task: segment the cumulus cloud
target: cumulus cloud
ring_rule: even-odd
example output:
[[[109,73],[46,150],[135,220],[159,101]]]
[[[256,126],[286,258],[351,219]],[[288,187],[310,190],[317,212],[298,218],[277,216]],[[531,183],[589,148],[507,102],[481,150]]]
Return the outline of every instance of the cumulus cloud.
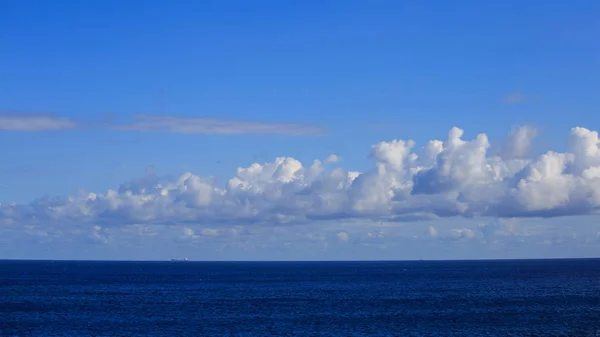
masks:
[[[271,162],[254,164],[239,168],[224,185],[217,185],[211,180],[187,172],[176,179],[164,181],[153,176],[123,184],[118,188],[99,193],[89,193],[66,197],[44,197],[26,205],[0,203],[0,224],[89,224],[108,228],[121,225],[180,225],[199,226],[205,230],[191,234],[199,236],[235,235],[216,231],[225,226],[288,224],[356,219],[387,222],[446,217],[554,217],[566,215],[595,214],[600,206],[600,144],[597,132],[580,127],[572,128],[568,140],[568,150],[563,153],[549,151],[532,159],[524,157],[533,139],[530,129],[518,129],[510,134],[502,148],[507,149],[500,155],[491,155],[489,138],[482,133],[469,140],[465,139],[463,130],[452,127],[445,140],[432,140],[419,147],[413,140],[393,140],[372,145],[370,153],[373,169],[363,172],[349,171],[335,165],[326,167],[318,159],[307,165],[291,157],[280,157]],[[462,238],[472,238],[470,231],[458,230],[453,235]]]
[[[77,121],[67,118],[39,115],[40,116],[32,115],[27,115],[5,114],[0,116],[0,130],[9,131],[26,132],[49,131],[59,131],[63,130],[74,129],[78,127]]]
[[[294,135],[305,135],[322,133],[322,129],[316,126],[290,123],[272,123],[252,121],[235,120],[231,120],[215,118],[199,118],[153,115],[142,115],[134,116],[135,121],[128,124],[113,124],[108,127],[119,130],[127,130],[147,132],[165,132],[191,134],[271,134]]]

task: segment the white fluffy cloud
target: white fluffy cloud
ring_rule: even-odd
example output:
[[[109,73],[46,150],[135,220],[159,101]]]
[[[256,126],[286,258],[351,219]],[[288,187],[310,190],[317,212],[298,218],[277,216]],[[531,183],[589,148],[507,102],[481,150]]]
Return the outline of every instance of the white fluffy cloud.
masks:
[[[600,146],[597,132],[578,127],[572,129],[568,138],[568,151],[561,153],[550,151],[535,158],[525,158],[536,132],[530,128],[522,128],[510,133],[498,156],[491,154],[488,137],[481,133],[471,140],[463,140],[463,130],[453,127],[444,141],[434,140],[427,142],[419,149],[413,140],[392,140],[371,146],[372,171],[355,172],[331,165],[326,166],[318,159],[306,165],[291,157],[280,157],[269,163],[256,163],[238,169],[225,185],[216,185],[211,181],[187,172],[175,180],[164,182],[153,176],[124,184],[120,188],[100,193],[90,193],[67,197],[39,199],[28,205],[0,203],[0,224],[8,225],[49,223],[98,225],[103,231],[111,226],[149,224],[187,224],[201,226],[205,230],[184,232],[185,237],[221,235],[216,229],[221,225],[277,224],[298,223],[314,220],[364,219],[382,221],[401,221],[455,216],[530,217],[544,217],[595,213],[600,205]],[[469,238],[473,233],[457,230],[456,235]],[[107,236],[98,229],[93,236]],[[324,162],[335,163],[330,159]]]

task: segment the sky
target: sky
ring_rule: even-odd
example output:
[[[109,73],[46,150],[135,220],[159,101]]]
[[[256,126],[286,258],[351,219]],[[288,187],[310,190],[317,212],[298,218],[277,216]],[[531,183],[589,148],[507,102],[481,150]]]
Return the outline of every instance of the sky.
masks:
[[[600,96],[600,3],[596,1],[334,1],[61,1],[5,0],[0,2],[0,235],[0,258],[161,260],[184,257],[195,260],[371,260],[587,257],[600,255],[600,143],[598,139]]]

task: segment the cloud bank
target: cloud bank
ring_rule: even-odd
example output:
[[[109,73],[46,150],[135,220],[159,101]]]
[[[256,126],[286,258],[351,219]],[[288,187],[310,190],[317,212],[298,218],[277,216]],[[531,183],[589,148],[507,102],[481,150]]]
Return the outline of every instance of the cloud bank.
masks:
[[[110,121],[99,123],[86,122],[73,119],[48,115],[44,116],[7,114],[0,114],[0,131],[27,132],[54,131],[61,131],[73,129],[100,128],[112,130],[147,132],[159,132],[189,134],[264,134],[294,136],[322,134],[324,130],[317,126],[293,123],[271,123],[254,121],[234,120],[214,118],[202,118],[150,115],[143,114],[134,116],[134,121],[130,123],[117,123]]]
[[[455,127],[450,130],[445,140],[431,140],[419,148],[413,140],[392,140],[373,145],[369,154],[374,168],[365,172],[350,171],[340,167],[332,159],[304,164],[291,157],[280,157],[271,162],[239,168],[225,185],[217,185],[210,180],[187,172],[174,180],[165,180],[152,174],[101,193],[87,193],[66,197],[43,197],[27,205],[0,203],[0,224],[15,226],[43,224],[86,224],[106,227],[143,224],[152,225],[203,225],[211,227],[262,224],[299,224],[314,221],[350,220],[396,222],[453,217],[555,217],[569,215],[596,214],[600,206],[600,153],[598,133],[581,127],[573,128],[568,137],[568,151],[563,153],[550,151],[533,158],[527,158],[527,151],[536,133],[529,127],[521,127],[510,133],[499,155],[493,155],[488,137],[483,133],[470,140],[463,139],[463,130]],[[469,236],[468,231],[456,235]],[[190,235],[210,235],[204,232]]]

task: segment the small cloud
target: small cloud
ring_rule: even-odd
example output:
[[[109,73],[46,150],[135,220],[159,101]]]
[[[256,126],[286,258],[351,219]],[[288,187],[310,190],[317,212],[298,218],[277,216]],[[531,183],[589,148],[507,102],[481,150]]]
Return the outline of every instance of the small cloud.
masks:
[[[201,235],[204,236],[212,237],[216,237],[220,235],[219,230],[210,228],[205,228],[201,231]]]
[[[475,237],[476,235],[474,231],[470,229],[466,228],[463,228],[459,229],[455,229],[451,230],[450,235],[452,238],[457,239],[470,239]]]
[[[551,239],[547,239],[542,241],[541,243],[544,245],[555,246],[563,244],[564,240],[560,238],[553,238]]]
[[[127,124],[110,124],[109,127],[116,130],[125,130],[145,132],[164,132],[190,134],[274,134],[294,136],[320,134],[324,131],[318,126],[290,123],[274,123],[251,121],[222,119],[216,118],[198,118],[157,115],[136,115],[134,122]]]
[[[347,232],[339,232],[338,234],[337,232],[337,237],[340,241],[345,242],[347,242],[349,238],[349,236]]]
[[[326,158],[325,162],[328,163],[336,163],[340,161],[341,161],[342,158],[334,154],[332,154]]]
[[[103,244],[107,244],[109,242],[109,238],[105,230],[100,226],[96,225],[97,226],[93,226],[92,233],[91,231],[90,237],[93,241],[98,242]]]
[[[367,233],[367,236],[372,239],[377,238],[383,238],[385,235],[383,231],[379,230],[380,231],[372,232]]]
[[[6,131],[27,132],[52,131],[58,131],[76,129],[79,125],[75,120],[68,118],[51,116],[49,115],[27,115],[5,114],[0,116],[0,130]]]
[[[187,237],[193,238],[197,237],[193,229],[186,227],[183,228],[184,236]]]
[[[432,226],[429,226],[428,230],[428,234],[432,237],[436,237],[438,234],[438,232],[436,228]]]
[[[504,102],[507,104],[517,104],[522,103],[526,101],[526,97],[522,94],[517,92],[507,95],[504,99]]]

